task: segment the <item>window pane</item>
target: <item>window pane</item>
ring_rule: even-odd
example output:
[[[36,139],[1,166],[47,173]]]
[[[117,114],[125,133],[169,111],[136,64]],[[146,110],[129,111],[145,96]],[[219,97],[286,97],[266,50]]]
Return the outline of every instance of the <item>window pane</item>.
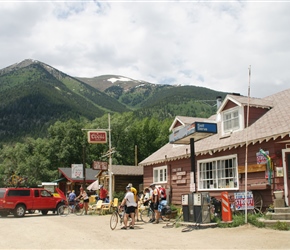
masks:
[[[225,189],[238,188],[237,177],[237,170],[236,157],[232,157],[228,159],[213,160],[206,162],[199,162],[199,178],[198,185],[199,183],[198,189]]]

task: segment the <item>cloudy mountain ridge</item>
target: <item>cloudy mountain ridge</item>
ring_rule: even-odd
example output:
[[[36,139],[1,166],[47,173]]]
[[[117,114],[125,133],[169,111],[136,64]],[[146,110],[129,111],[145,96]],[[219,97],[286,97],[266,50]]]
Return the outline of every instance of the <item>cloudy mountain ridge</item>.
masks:
[[[150,117],[154,116],[161,120],[165,118],[172,117],[179,115],[207,117],[215,112],[215,108],[212,107],[212,103],[204,103],[204,100],[215,100],[216,96],[225,96],[225,93],[212,90],[201,87],[191,86],[177,86],[157,84],[142,81],[119,75],[104,75],[92,78],[87,78],[73,77],[37,60],[28,59],[12,65],[0,70],[0,140],[11,137],[21,137],[29,135],[34,136],[42,136],[47,127],[58,120],[77,119],[85,118],[91,120],[97,117],[100,117],[107,113],[119,113],[129,111],[133,111],[137,117]]]

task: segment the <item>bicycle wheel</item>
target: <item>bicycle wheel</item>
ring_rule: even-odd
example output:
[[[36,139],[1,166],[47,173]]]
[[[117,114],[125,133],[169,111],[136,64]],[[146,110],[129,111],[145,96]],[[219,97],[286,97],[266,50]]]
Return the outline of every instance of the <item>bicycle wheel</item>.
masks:
[[[151,218],[152,220],[153,214],[154,213],[151,209],[147,208],[143,210],[142,209],[140,216],[142,221],[146,223],[148,223],[150,220]]]
[[[63,205],[59,207],[57,211],[57,213],[61,216],[67,216],[69,213],[69,208],[70,210],[69,206],[65,205]]]
[[[116,211],[111,215],[110,222],[110,226],[111,230],[114,230],[116,227],[118,223],[118,218],[119,216],[117,212]]]
[[[253,191],[254,207],[253,209],[249,210],[248,209],[248,213],[258,214],[262,214],[263,212],[262,213],[263,205],[263,200],[262,196],[259,192],[255,191]]]
[[[84,211],[84,208],[80,208],[77,204],[77,206],[75,206],[74,211],[74,213],[78,216],[82,215]]]
[[[163,221],[170,221],[171,217],[171,213],[170,212],[166,214],[160,216]]]

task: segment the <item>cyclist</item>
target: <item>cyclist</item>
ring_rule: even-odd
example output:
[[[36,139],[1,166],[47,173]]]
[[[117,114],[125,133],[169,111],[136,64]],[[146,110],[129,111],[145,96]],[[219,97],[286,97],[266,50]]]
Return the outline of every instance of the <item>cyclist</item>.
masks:
[[[69,194],[68,198],[69,204],[72,208],[72,212],[73,212],[75,207],[75,203],[76,195],[74,190],[72,190]]]
[[[142,221],[137,217],[139,217],[138,204],[139,198],[137,193],[137,189],[132,186],[132,183],[129,183],[127,186],[131,187],[131,191],[134,195],[134,199],[137,204],[135,212],[135,215],[136,219],[135,219],[137,222]]]
[[[74,199],[76,200],[80,198],[84,199],[83,200],[84,207],[85,211],[85,215],[87,215],[88,209],[89,199],[88,195],[84,189],[82,188],[84,187],[80,187],[80,192],[79,196]]]
[[[130,227],[130,229],[134,229],[135,221],[135,211],[137,204],[135,201],[134,196],[135,195],[131,192],[131,188],[132,187],[128,186],[126,188],[126,193],[124,198],[122,201],[120,206],[123,207],[125,206],[124,224],[124,226],[120,229],[127,229],[128,218],[130,214],[130,216],[132,220]]]

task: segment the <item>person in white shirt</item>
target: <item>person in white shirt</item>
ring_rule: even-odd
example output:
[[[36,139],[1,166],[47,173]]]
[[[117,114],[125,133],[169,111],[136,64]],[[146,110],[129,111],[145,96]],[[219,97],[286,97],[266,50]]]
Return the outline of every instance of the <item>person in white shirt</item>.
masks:
[[[124,207],[125,205],[124,225],[121,229],[127,229],[128,218],[130,214],[130,216],[132,220],[130,227],[130,229],[134,229],[135,221],[135,210],[137,206],[137,204],[134,198],[134,194],[131,192],[131,188],[132,187],[128,186],[126,188],[126,193],[124,198],[121,203],[121,207]]]

